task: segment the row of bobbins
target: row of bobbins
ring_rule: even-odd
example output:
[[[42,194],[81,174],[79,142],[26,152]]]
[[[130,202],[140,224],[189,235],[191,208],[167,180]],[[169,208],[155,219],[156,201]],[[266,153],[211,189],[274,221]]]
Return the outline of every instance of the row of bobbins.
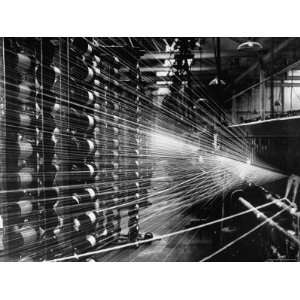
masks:
[[[129,228],[128,234],[130,241],[136,241],[139,236],[138,220],[139,216],[139,206],[142,195],[141,184],[143,177],[141,163],[141,104],[138,96],[140,76],[135,67],[129,82],[125,85],[120,78],[120,60],[116,55],[103,51],[93,38],[53,38],[31,39],[24,38],[18,44],[16,39],[6,39],[5,55],[6,69],[6,89],[7,93],[5,111],[6,117],[5,168],[6,180],[3,188],[8,191],[5,218],[5,235],[9,253],[16,252],[18,259],[26,259],[26,252],[49,259],[73,253],[85,252],[97,246],[104,246],[108,243],[119,238],[121,230],[121,207],[128,208]]]
[[[140,111],[141,113],[139,92],[140,88],[140,78],[139,65],[137,61],[134,61],[133,67],[129,73],[130,82],[131,90],[132,91],[130,96],[133,102],[132,109],[131,118],[129,119],[131,123],[131,134],[129,134],[129,142],[131,146],[129,148],[131,152],[129,155],[129,168],[131,172],[128,187],[128,238],[129,242],[137,242],[140,234],[139,231],[139,213],[141,197],[140,188],[141,177],[140,168],[140,128],[139,124],[141,120]]]
[[[59,189],[56,183],[56,177],[60,167],[60,162],[57,151],[57,141],[60,137],[59,125],[56,121],[59,117],[59,113],[58,109],[59,105],[59,83],[61,73],[56,59],[55,58],[58,54],[58,40],[47,38],[43,38],[39,40],[39,64],[37,68],[37,77],[36,84],[38,92],[37,98],[38,116],[38,126],[37,130],[38,138],[38,164],[39,168],[38,177],[40,212],[40,223],[43,230],[42,241],[42,247],[46,259],[51,259],[57,249],[57,242],[55,234],[55,230],[60,224],[59,218],[55,210],[55,204],[59,195]]]
[[[35,84],[36,62],[34,58],[36,48],[22,39],[4,38],[5,56],[5,89],[6,93],[5,114],[6,127],[5,148],[5,153],[6,161],[4,178],[4,187],[6,191],[6,201],[4,219],[4,242],[9,253],[8,253],[14,260],[23,259],[31,252],[35,250],[38,246],[40,234],[39,219],[39,206],[36,200],[37,196],[37,166],[36,145],[37,141],[36,130],[36,91]]]
[[[104,117],[105,123],[103,124],[104,128],[104,138],[103,142],[105,145],[103,151],[103,165],[105,182],[103,188],[106,210],[105,214],[107,223],[107,235],[108,242],[113,241],[117,239],[121,230],[120,223],[120,212],[118,208],[120,192],[120,160],[119,162],[120,154],[120,141],[119,118],[118,87],[117,79],[119,78],[119,61],[117,57],[109,53],[103,53],[102,76],[102,80],[104,87],[105,94],[104,95],[104,109],[105,115]]]
[[[152,165],[150,155],[150,148],[151,146],[149,140],[149,129],[152,125],[152,116],[151,112],[153,111],[152,100],[146,97],[144,87],[141,78],[140,70],[138,69],[140,81],[139,84],[139,88],[137,92],[137,103],[138,107],[137,110],[139,129],[139,161],[140,183],[140,192],[142,200],[140,202],[140,206],[145,207],[151,205],[148,195],[148,190],[151,186],[152,169]]]
[[[71,177],[71,196],[72,202],[73,235],[72,242],[75,253],[82,253],[96,246],[97,242],[96,228],[99,221],[103,221],[98,213],[99,209],[99,191],[94,183],[98,173],[95,160],[95,154],[97,150],[97,146],[95,140],[95,135],[97,119],[95,115],[95,108],[97,93],[95,92],[94,81],[97,80],[99,57],[94,54],[92,42],[82,38],[72,38],[70,46],[70,55],[69,59],[70,67],[70,79],[69,83],[70,93],[70,122],[72,150],[70,154],[72,158]]]

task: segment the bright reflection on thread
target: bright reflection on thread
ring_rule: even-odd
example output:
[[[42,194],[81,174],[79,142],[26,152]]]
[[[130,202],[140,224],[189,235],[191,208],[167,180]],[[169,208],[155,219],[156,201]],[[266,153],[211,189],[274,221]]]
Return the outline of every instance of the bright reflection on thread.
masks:
[[[217,156],[217,160],[219,161],[221,168],[225,168],[230,174],[232,176],[237,178],[241,181],[247,181],[252,182],[256,184],[262,184],[274,181],[279,180],[286,177],[284,174],[271,170],[264,168],[258,166],[252,165],[249,159],[247,159],[246,163],[222,156]]]
[[[166,134],[158,133],[152,133],[151,136],[152,147],[155,149],[159,149],[161,152],[166,151],[180,152],[189,151],[197,151],[199,147],[195,146],[190,143],[188,143],[182,139]]]

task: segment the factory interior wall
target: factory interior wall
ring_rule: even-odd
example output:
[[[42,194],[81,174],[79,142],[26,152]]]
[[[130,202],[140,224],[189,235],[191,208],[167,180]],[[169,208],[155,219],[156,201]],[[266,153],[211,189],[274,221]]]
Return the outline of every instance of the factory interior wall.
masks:
[[[253,120],[261,116],[261,112],[260,112],[262,105],[261,106],[259,87],[257,87],[246,93],[240,97],[236,101],[236,119],[238,123],[241,119],[241,116],[245,120]],[[274,86],[274,93],[275,113],[286,112],[291,112],[300,110],[300,87],[296,86],[287,86],[283,88],[284,97],[284,102],[283,109],[281,105],[275,105],[281,103],[281,94],[280,87]],[[266,86],[264,90],[264,100],[265,114],[267,117],[270,113],[270,87]]]

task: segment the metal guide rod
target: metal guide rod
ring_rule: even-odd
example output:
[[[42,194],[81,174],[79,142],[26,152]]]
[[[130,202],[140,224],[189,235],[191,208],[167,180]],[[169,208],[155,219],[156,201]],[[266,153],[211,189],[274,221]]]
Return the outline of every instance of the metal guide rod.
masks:
[[[288,232],[282,227],[279,224],[272,220],[263,213],[256,208],[250,203],[242,197],[239,197],[238,199],[246,208],[251,209],[252,212],[256,214],[257,214],[258,218],[261,218],[268,222],[270,225],[275,227],[286,236],[293,241],[299,246],[300,246],[300,240],[295,237]]]

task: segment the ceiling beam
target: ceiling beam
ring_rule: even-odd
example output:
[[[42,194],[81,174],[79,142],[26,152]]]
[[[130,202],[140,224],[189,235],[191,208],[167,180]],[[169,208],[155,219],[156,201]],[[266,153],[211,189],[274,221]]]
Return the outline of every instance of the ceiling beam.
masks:
[[[176,52],[150,52],[143,54],[140,59],[143,60],[165,60],[174,59]],[[214,52],[211,50],[203,50],[201,51],[192,51],[193,56],[194,54],[194,59],[214,59],[215,57]],[[237,51],[222,51],[221,53],[221,57],[227,57],[246,56],[250,56],[245,54]]]
[[[292,88],[296,87],[300,87],[300,82],[286,82],[274,81],[274,84],[273,82],[274,87],[290,87]],[[266,84],[267,86],[271,86],[270,82],[267,82]]]
[[[158,66],[144,67],[140,67],[140,72],[144,73],[163,72],[167,72],[171,70],[171,68],[169,67],[164,67],[160,65],[156,65]],[[192,66],[190,69],[191,72],[204,72],[215,71],[216,68],[213,66]],[[129,68],[121,68],[120,71],[123,72],[128,72],[129,70]]]
[[[300,76],[298,75],[294,75],[296,76],[287,76],[286,79],[289,80],[300,80]]]

